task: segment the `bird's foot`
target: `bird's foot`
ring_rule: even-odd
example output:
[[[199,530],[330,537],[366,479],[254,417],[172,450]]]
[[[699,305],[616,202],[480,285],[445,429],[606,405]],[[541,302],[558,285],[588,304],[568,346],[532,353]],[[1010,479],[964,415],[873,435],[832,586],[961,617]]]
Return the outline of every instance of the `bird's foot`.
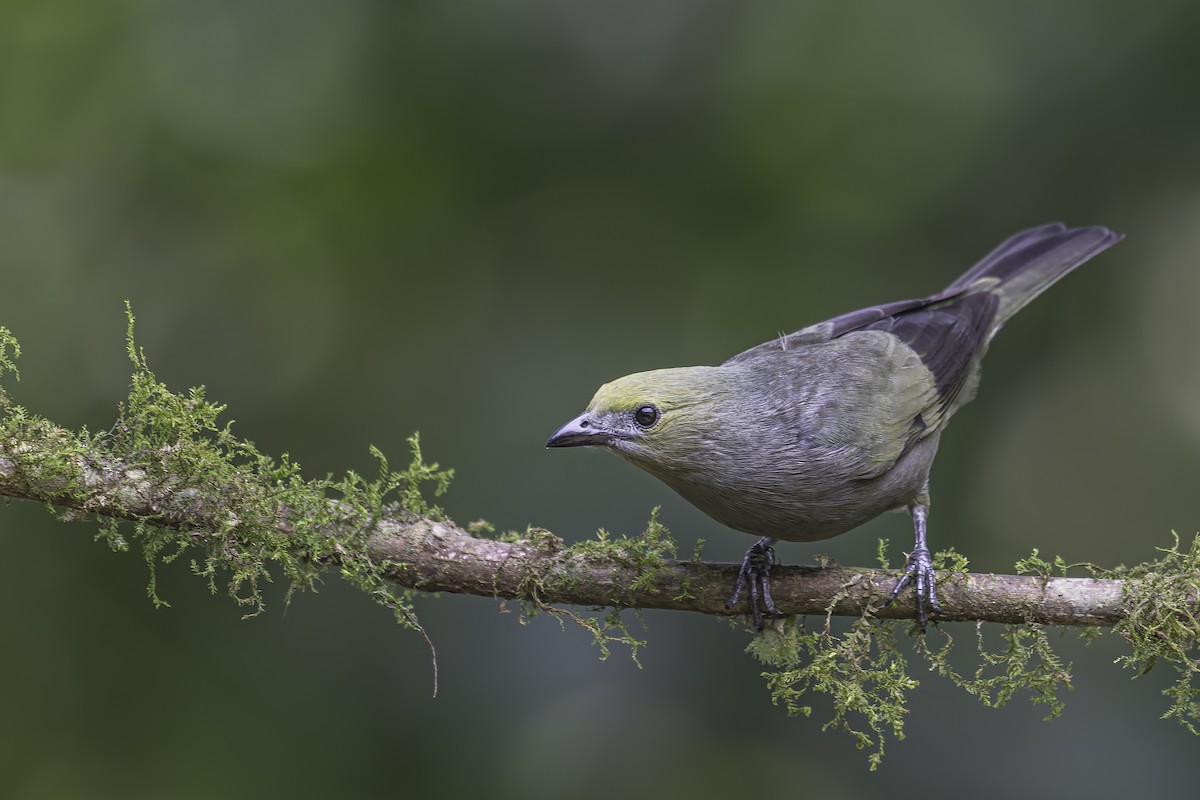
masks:
[[[746,552],[732,593],[726,603],[727,608],[731,609],[737,604],[743,588],[749,583],[751,613],[755,626],[760,631],[763,627],[763,611],[769,616],[779,615],[770,592],[769,577],[770,567],[775,563],[774,538],[764,537],[753,544]]]
[[[904,575],[892,590],[884,604],[885,606],[894,601],[902,590],[912,581],[916,594],[917,616],[917,623],[921,633],[925,633],[928,619],[926,608],[937,615],[941,613],[936,591],[936,577],[929,550],[923,546],[914,548],[909,555]]]

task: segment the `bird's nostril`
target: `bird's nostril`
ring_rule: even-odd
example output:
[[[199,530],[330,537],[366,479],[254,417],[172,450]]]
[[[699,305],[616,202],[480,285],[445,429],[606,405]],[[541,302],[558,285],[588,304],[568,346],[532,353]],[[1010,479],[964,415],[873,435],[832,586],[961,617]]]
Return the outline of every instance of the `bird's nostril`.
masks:
[[[579,424],[581,428],[586,428],[590,426],[590,421],[586,419],[582,419]]]

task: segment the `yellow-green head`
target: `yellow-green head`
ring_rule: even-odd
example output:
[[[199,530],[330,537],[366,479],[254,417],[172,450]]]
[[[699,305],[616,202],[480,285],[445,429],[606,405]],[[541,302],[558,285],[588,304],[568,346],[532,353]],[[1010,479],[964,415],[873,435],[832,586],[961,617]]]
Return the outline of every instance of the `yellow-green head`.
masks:
[[[729,398],[729,368],[715,367],[687,367],[656,370],[628,375],[605,384],[599,388],[584,412],[564,425],[550,437],[546,447],[595,446],[607,448],[634,461],[663,460],[672,450],[690,450],[689,441],[719,423],[719,408]]]

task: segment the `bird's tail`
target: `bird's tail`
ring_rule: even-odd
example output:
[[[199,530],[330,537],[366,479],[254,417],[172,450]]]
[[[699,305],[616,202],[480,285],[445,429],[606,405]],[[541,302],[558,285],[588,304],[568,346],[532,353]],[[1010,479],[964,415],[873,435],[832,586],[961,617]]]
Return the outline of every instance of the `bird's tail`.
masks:
[[[992,336],[1014,314],[1073,269],[1122,239],[1124,235],[1099,226],[1068,229],[1061,223],[1052,223],[1023,231],[1008,238],[948,287],[941,295],[951,295],[961,292],[969,294],[984,291],[997,296],[999,303],[990,327]]]

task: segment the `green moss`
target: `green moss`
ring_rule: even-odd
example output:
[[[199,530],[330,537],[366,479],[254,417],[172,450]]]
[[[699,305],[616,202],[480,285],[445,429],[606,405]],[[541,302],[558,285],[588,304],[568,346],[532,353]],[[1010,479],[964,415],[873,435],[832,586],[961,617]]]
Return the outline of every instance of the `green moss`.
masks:
[[[926,635],[917,635],[915,623],[875,618],[876,605],[869,606],[861,616],[843,627],[833,621],[831,610],[841,597],[834,597],[820,628],[811,631],[795,620],[782,620],[755,636],[747,650],[771,669],[763,673],[775,704],[784,706],[789,715],[811,715],[810,697],[825,695],[832,704],[832,714],[822,729],[840,729],[850,734],[859,748],[871,749],[868,764],[873,771],[881,763],[888,737],[903,739],[910,694],[920,684],[912,676],[906,651],[909,645],[926,666],[991,707],[1000,707],[1019,694],[1028,694],[1033,702],[1048,705],[1051,718],[1063,710],[1057,690],[1070,686],[1069,665],[1064,665],[1055,654],[1044,627],[1033,624],[1002,626],[999,647],[986,646],[982,623],[976,626],[977,670],[967,677],[954,669],[949,659],[954,641],[946,625],[934,625]],[[934,563],[943,584],[966,572],[969,565],[965,557],[951,549],[935,554]],[[889,569],[886,540],[879,540],[878,555],[882,568]],[[929,641],[940,636],[941,644],[933,648]]]
[[[1133,567],[1122,567],[1106,572],[1105,577],[1123,578],[1126,617],[1115,629],[1131,645],[1131,652],[1117,662],[1143,676],[1161,662],[1178,672],[1174,684],[1163,692],[1172,702],[1162,718],[1174,719],[1195,734],[1200,733],[1200,688],[1196,686],[1200,665],[1200,535],[1193,538],[1189,546],[1183,549],[1178,534],[1172,532],[1174,542],[1171,547],[1158,548],[1161,558]]]
[[[388,609],[406,626],[420,631],[409,593],[384,580],[387,564],[372,563],[363,544],[385,509],[439,518],[442,511],[425,500],[425,488],[437,496],[447,488],[453,472],[424,462],[416,435],[409,440],[412,454],[408,466],[396,472],[377,448],[369,448],[378,463],[378,474],[371,480],[350,471],[340,479],[304,480],[299,465],[285,455],[275,460],[232,432],[232,423],[220,421],[226,407],[209,401],[202,386],[177,394],[158,381],[134,339],[134,318],[128,309],[127,351],[133,367],[129,392],[110,430],[69,432],[12,404],[4,394],[0,438],[18,479],[27,480],[30,496],[50,495],[53,502],[85,511],[94,505],[116,515],[101,518],[97,537],[119,552],[137,547],[149,568],[148,594],[157,607],[167,605],[160,594],[155,567],[189,555],[192,568],[215,591],[222,588],[252,615],[264,609],[263,585],[280,576],[288,582],[290,592],[313,587],[329,564],[337,564],[341,575]],[[0,328],[0,374],[15,374],[16,341],[6,329]],[[356,532],[339,538],[329,533],[335,527]]]
[[[1142,676],[1162,662],[1178,673],[1174,685],[1163,691],[1172,701],[1163,718],[1174,719],[1195,734],[1200,732],[1200,687],[1196,686],[1200,665],[1200,618],[1197,613],[1200,596],[1200,536],[1195,537],[1187,548],[1183,548],[1178,534],[1172,532],[1173,546],[1158,549],[1159,558],[1133,566],[1105,569],[1088,562],[1069,564],[1060,556],[1050,561],[1041,558],[1037,550],[1017,563],[1018,572],[1043,576],[1066,575],[1073,569],[1081,569],[1094,577],[1122,580],[1125,618],[1113,630],[1131,645],[1131,651],[1116,662]],[[1097,628],[1085,628],[1078,634],[1088,642],[1103,633]]]
[[[598,616],[581,616],[567,609],[555,608],[555,613],[566,617],[590,634],[593,645],[599,649],[601,661],[607,660],[611,654],[613,645],[627,647],[631,659],[640,669],[642,665],[639,659],[640,650],[648,643],[632,634],[620,608],[613,608]],[[645,629],[644,620],[639,614],[635,614]]]
[[[567,547],[562,539],[542,529],[531,528],[522,536],[510,540],[534,547],[548,554],[555,555],[563,567],[548,574],[527,574],[520,585],[520,594],[526,598],[522,603],[522,620],[527,621],[540,613],[549,613],[562,621],[569,620],[587,632],[599,650],[601,661],[611,656],[613,645],[627,648],[633,661],[640,667],[639,652],[647,642],[632,633],[625,617],[628,610],[621,599],[627,591],[656,592],[656,580],[667,567],[667,560],[676,556],[677,546],[666,527],[660,523],[655,507],[644,531],[639,536],[613,535],[602,528],[594,538]],[[629,586],[617,590],[607,603],[609,610],[599,615],[582,615],[570,609],[545,603],[541,598],[548,594],[570,593],[582,578],[570,566],[582,560],[604,560],[632,568],[637,575]],[[646,622],[635,608],[635,615],[644,630]]]
[[[1053,561],[1047,561],[1041,558],[1038,549],[1034,547],[1030,556],[1018,560],[1015,565],[1017,574],[1026,575],[1037,575],[1047,579],[1056,576],[1066,576],[1069,567],[1062,556],[1056,556]]]
[[[1070,686],[1069,668],[1055,656],[1046,632],[1039,626],[1003,626],[1001,637],[1004,645],[997,650],[984,646],[983,625],[977,626],[978,669],[972,677],[959,674],[948,662],[954,640],[944,626],[935,626],[926,636],[901,636],[905,623],[878,619],[867,613],[839,631],[828,615],[820,628],[811,631],[791,619],[757,634],[747,651],[773,669],[763,673],[774,702],[785,707],[789,715],[812,714],[811,697],[824,694],[832,703],[832,715],[822,729],[840,729],[850,734],[858,747],[872,749],[868,762],[873,771],[881,762],[888,737],[903,739],[910,694],[919,684],[911,675],[905,642],[935,671],[990,707],[1000,707],[1019,694],[1029,694],[1033,702],[1049,706],[1048,718],[1057,716],[1063,708],[1057,690]],[[930,647],[931,638],[941,637],[941,645]]]
[[[652,512],[646,528],[640,535],[633,537],[622,535],[614,537],[604,529],[599,530],[594,539],[584,541],[572,546],[569,550],[584,557],[611,560],[636,569],[639,577],[632,588],[648,589],[657,573],[665,567],[668,559],[677,556],[677,545],[669,531],[657,518],[660,510],[657,506]]]
[[[962,675],[951,666],[949,659],[954,640],[946,626],[940,626],[916,641],[916,649],[927,661],[930,669],[947,678],[956,686],[979,699],[986,707],[999,708],[1020,694],[1027,694],[1033,703],[1048,706],[1047,720],[1059,716],[1064,706],[1058,690],[1071,688],[1070,664],[1064,664],[1054,651],[1046,627],[1034,623],[998,626],[999,647],[987,644],[987,627],[980,623],[975,628],[977,668],[971,676]],[[930,647],[930,638],[941,637],[942,643],[937,647]]]
[[[849,731],[858,746],[873,749],[868,763],[874,770],[882,758],[887,737],[903,738],[908,693],[918,685],[909,675],[908,661],[899,642],[899,623],[875,619],[869,609],[840,633],[827,615],[820,629],[811,632],[793,620],[781,621],[756,636],[747,650],[773,669],[764,674],[774,701],[792,714],[811,714],[810,697],[824,695],[831,700],[834,712],[824,727]],[[1200,535],[1185,549],[1176,535],[1172,547],[1160,548],[1161,558],[1136,566],[1105,570],[1088,563],[1070,564],[1060,557],[1044,559],[1037,550],[1017,563],[1017,572],[1051,578],[1081,568],[1096,577],[1123,580],[1127,617],[1113,629],[1130,643],[1132,652],[1117,661],[1140,675],[1165,662],[1179,673],[1174,684],[1164,691],[1172,703],[1162,717],[1175,719],[1194,733],[1200,732],[1200,689],[1196,686],[1200,662]],[[926,635],[907,638],[929,668],[990,707],[1000,707],[1021,694],[1048,709],[1047,720],[1063,712],[1061,690],[1071,688],[1071,667],[1056,654],[1049,628],[1031,622],[1020,625],[990,626],[975,624],[975,672],[963,675],[949,662],[954,643],[950,625],[934,625]],[[968,569],[965,558],[948,550],[934,557],[943,582]],[[1089,643],[1103,632],[1096,627],[1078,629],[1077,636]],[[879,555],[882,566],[889,569],[886,543],[880,540]]]
[[[873,749],[868,761],[873,771],[882,760],[887,734],[904,739],[904,719],[908,712],[908,695],[919,683],[908,675],[907,660],[897,645],[894,622],[879,620],[866,615],[851,622],[848,628],[840,633],[835,631],[828,615],[819,629],[809,631],[794,618],[765,629],[753,639],[747,651],[772,669],[763,673],[774,702],[785,707],[789,715],[811,716],[812,707],[806,703],[813,693],[827,696],[832,702],[833,714],[822,729],[840,729],[850,734],[858,747]]]
[[[21,352],[19,343],[13,334],[6,327],[0,326],[0,379],[11,373],[14,379],[19,380],[19,373],[14,361],[19,357]],[[0,386],[0,407],[6,408],[10,407],[10,401],[4,390]]]

